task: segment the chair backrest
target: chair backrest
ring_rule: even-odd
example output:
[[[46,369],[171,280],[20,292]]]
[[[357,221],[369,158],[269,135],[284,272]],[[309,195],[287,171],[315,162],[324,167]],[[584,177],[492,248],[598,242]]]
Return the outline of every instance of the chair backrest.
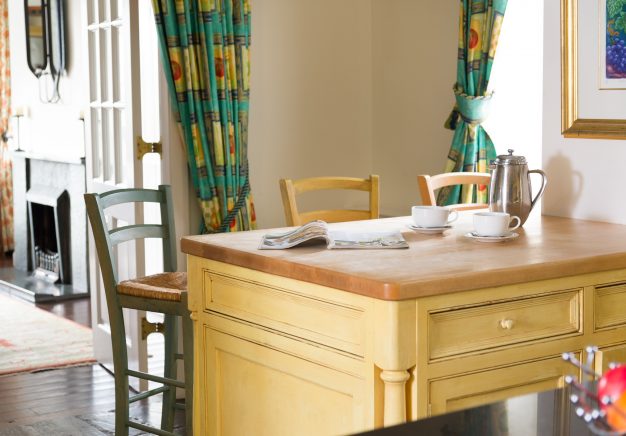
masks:
[[[329,222],[337,222],[372,219],[379,218],[379,176],[371,175],[368,179],[341,177],[318,177],[295,180],[285,179],[280,179],[280,186],[285,215],[288,226],[298,226],[317,219]],[[307,192],[321,190],[339,190],[337,189],[365,191],[369,193],[369,210],[338,209],[328,210],[318,210],[307,212],[299,212],[296,200],[296,195]]]
[[[106,290],[115,289],[118,282],[117,270],[113,254],[113,247],[118,244],[130,240],[148,238],[162,238],[163,250],[163,267],[165,272],[173,272],[177,269],[176,244],[171,188],[166,185],[161,185],[158,190],[140,189],[124,189],[109,191],[102,194],[88,193],[84,195],[88,217],[91,224],[104,283]],[[160,204],[161,224],[134,224],[109,230],[106,221],[104,210],[109,207],[129,202],[151,202]]]
[[[418,186],[423,205],[436,205],[435,191],[445,186],[460,185],[483,185],[490,186],[491,175],[486,173],[472,172],[452,172],[450,173],[445,173],[432,176],[426,175],[421,175],[417,176]],[[453,209],[458,210],[467,210],[487,208],[489,205],[485,203],[470,203],[468,204],[460,204],[449,206]]]

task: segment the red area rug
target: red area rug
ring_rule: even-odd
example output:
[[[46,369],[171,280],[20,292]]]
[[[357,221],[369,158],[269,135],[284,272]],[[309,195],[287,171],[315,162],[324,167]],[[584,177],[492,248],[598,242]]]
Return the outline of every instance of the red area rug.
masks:
[[[29,303],[24,302],[0,294],[0,376],[17,373],[84,364],[94,362],[91,329],[66,319],[62,318],[40,309]]]

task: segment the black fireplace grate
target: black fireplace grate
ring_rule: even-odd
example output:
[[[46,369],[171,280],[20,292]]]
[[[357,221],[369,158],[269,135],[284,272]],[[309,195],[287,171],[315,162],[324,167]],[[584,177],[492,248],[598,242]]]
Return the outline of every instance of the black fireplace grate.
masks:
[[[29,223],[29,242],[31,258],[31,267],[35,276],[51,282],[70,283],[71,271],[69,212],[69,203],[67,191],[63,188],[35,185],[27,191],[26,195]]]

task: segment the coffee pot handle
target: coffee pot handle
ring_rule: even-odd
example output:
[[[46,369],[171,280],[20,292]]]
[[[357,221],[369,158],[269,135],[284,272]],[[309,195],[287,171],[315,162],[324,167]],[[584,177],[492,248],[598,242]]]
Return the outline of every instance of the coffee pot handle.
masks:
[[[531,173],[537,173],[541,175],[542,177],[542,183],[538,193],[537,193],[535,197],[531,202],[531,206],[530,210],[532,211],[537,201],[542,195],[544,191],[547,184],[547,177],[544,171],[540,170],[536,169],[538,170],[532,170],[528,171],[529,177]]]

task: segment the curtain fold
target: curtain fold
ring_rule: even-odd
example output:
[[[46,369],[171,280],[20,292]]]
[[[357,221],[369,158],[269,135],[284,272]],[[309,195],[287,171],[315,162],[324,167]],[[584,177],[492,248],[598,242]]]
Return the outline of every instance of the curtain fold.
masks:
[[[187,152],[190,173],[203,216],[204,230],[208,232],[221,232],[253,229],[257,225],[250,187],[247,155],[250,70],[251,14],[249,0],[153,0],[162,58],[173,107]]]
[[[487,172],[489,162],[496,158],[496,151],[491,139],[481,124],[487,117],[492,96],[487,90],[501,28],[508,0],[460,0],[459,39],[457,70],[457,81],[453,88],[456,100],[456,104],[445,126],[455,131],[444,172]],[[444,187],[438,192],[437,203],[443,205],[462,203],[488,203],[487,186],[479,186],[477,190],[471,185]]]
[[[6,139],[9,127],[11,94],[10,85],[10,66],[8,1],[0,1],[0,131],[2,135],[0,141],[0,250],[5,253],[14,250],[13,207],[12,162]]]

